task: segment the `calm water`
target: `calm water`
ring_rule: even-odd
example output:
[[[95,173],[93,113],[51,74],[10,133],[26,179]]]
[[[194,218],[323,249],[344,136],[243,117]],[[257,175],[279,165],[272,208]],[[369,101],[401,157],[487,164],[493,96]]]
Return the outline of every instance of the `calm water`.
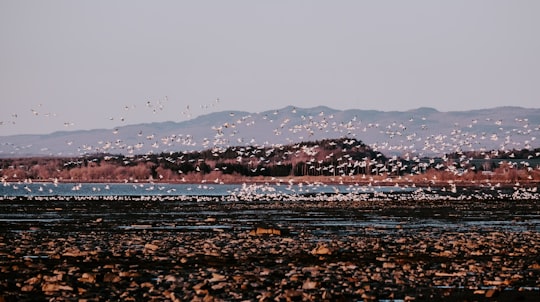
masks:
[[[436,197],[424,205],[415,188],[372,186],[316,184],[312,185],[266,184],[210,184],[114,183],[22,183],[3,183],[0,187],[0,196],[7,199],[0,205],[0,223],[41,223],[53,225],[60,223],[74,223],[98,217],[115,220],[119,218],[117,227],[131,228],[123,222],[133,219],[139,223],[151,224],[155,228],[193,229],[250,227],[264,221],[285,226],[300,226],[320,232],[341,233],[357,232],[366,228],[394,230],[398,227],[416,229],[430,228],[460,231],[471,229],[493,229],[519,231],[540,231],[540,215],[535,197],[519,205],[510,200],[512,193],[486,202],[473,203],[457,198],[445,202],[440,191],[429,196]],[[388,202],[372,197],[394,192],[404,192],[401,199]],[[11,197],[38,197],[35,200],[8,201]],[[110,203],[111,197],[128,196],[126,200]],[[140,196],[169,202],[146,202]],[[221,223],[204,221],[207,217],[217,217]],[[348,193],[356,193],[343,200],[338,197]],[[80,198],[76,204],[71,203],[68,198]],[[363,205],[353,205],[348,203],[361,200]],[[274,208],[273,202],[285,202]],[[132,200],[140,200],[141,204],[128,202]],[[229,196],[240,196],[231,200]]]
[[[363,193],[382,192],[386,193],[393,192],[410,192],[413,188],[359,186],[355,185],[326,185],[322,184],[304,185],[275,184],[267,185],[223,184],[216,184],[212,183],[202,184],[193,184],[131,183],[114,184],[96,183],[24,183],[5,183],[0,186],[0,196],[108,196],[112,195],[131,196],[150,196],[159,195],[182,196],[224,196],[236,194],[306,194],[329,193]]]

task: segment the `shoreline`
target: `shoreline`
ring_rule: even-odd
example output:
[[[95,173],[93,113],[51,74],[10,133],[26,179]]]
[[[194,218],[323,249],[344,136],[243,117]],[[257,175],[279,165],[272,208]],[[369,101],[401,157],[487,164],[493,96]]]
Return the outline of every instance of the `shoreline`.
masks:
[[[302,184],[307,185],[311,184],[338,185],[379,186],[390,187],[394,186],[405,187],[415,187],[424,188],[428,187],[437,188],[442,188],[454,186],[457,188],[484,188],[488,187],[501,188],[509,188],[520,187],[527,188],[540,187],[540,180],[520,180],[516,182],[511,181],[491,180],[472,181],[455,179],[451,180],[440,181],[428,180],[416,181],[409,179],[401,179],[397,178],[387,179],[367,179],[360,177],[353,178],[349,177],[294,177],[239,177],[235,180],[217,179],[183,180],[106,180],[99,179],[81,180],[75,180],[53,179],[47,180],[37,179],[25,180],[5,179],[3,183],[39,183],[43,184],[50,183],[82,184],[86,183],[105,184],[188,184],[196,185],[197,184],[235,185],[250,184],[258,184],[262,185],[267,184]]]

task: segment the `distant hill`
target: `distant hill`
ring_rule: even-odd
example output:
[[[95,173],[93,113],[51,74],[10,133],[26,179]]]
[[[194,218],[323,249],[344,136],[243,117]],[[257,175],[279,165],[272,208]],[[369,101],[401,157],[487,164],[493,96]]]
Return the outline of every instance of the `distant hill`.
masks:
[[[122,126],[112,129],[100,129],[80,131],[65,131],[42,135],[17,135],[0,137],[0,157],[34,156],[76,156],[89,153],[140,154],[200,150],[216,147],[240,146],[244,145],[267,146],[342,137],[356,138],[385,154],[405,154],[430,155],[472,150],[503,150],[535,148],[540,145],[535,137],[540,136],[540,109],[531,109],[516,107],[502,107],[467,111],[441,112],[431,108],[420,108],[408,111],[383,111],[354,109],[338,110],[322,106],[310,108],[289,107],[257,113],[234,111],[223,111],[200,116],[188,121],[151,123]]]

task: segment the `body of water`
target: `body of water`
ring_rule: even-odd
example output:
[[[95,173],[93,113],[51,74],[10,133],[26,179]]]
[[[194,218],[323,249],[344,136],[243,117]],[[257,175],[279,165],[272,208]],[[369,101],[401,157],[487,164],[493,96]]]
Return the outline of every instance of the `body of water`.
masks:
[[[27,183],[22,182],[18,183],[5,183],[0,186],[0,196],[106,196],[110,195],[133,196],[152,196],[156,195],[181,196],[223,196],[243,194],[270,194],[293,195],[299,194],[360,193],[367,193],[380,192],[384,193],[399,192],[412,192],[414,188],[403,187],[381,186],[337,185],[315,184],[297,184],[293,185],[287,184],[216,184],[212,183],[196,184],[139,183]]]

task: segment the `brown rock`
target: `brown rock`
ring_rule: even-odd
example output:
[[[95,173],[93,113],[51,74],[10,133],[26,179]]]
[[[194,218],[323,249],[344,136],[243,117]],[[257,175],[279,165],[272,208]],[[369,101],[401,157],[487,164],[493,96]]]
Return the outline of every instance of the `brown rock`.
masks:
[[[320,245],[313,249],[311,253],[314,255],[329,255],[332,253],[330,249],[325,245]]]
[[[209,287],[207,286],[207,282],[205,281],[206,282],[199,283],[193,286],[193,289],[197,295],[208,295],[209,291],[205,288]]]
[[[308,279],[303,284],[302,289],[307,290],[313,289],[317,289],[319,287],[319,283],[315,281],[312,281]]]
[[[145,244],[144,248],[149,250],[156,251],[159,247],[157,245],[149,243]]]
[[[211,302],[215,301],[214,297],[208,294],[203,298],[203,302]]]
[[[166,277],[165,275],[164,281],[173,283],[177,281],[177,278],[175,276],[171,275],[167,275]]]
[[[34,286],[32,285],[25,285],[21,287],[21,291],[24,292],[29,292],[34,290]]]
[[[374,301],[376,300],[376,296],[372,295],[370,295],[365,293],[363,294],[362,294],[361,298],[365,299],[363,300],[366,301]]]
[[[59,274],[52,276],[46,276],[48,275],[43,276],[43,280],[46,282],[57,282],[62,281],[63,277],[63,273],[59,273]]]
[[[285,290],[285,294],[286,298],[295,298],[302,297],[303,293],[302,291],[290,289],[286,289],[288,290]]]
[[[212,290],[221,290],[227,286],[227,283],[225,282],[220,282],[216,284],[211,286]]]
[[[113,273],[108,272],[104,274],[103,281],[106,282],[116,283],[122,280],[121,279],[118,275],[117,275]]]
[[[250,231],[249,235],[253,236],[260,235],[281,235],[281,230],[273,228],[267,228],[257,227],[257,228]]]
[[[37,275],[39,276],[33,277],[25,281],[25,283],[30,284],[28,285],[33,285],[40,282],[41,280],[41,275]]]
[[[485,296],[486,298],[490,298],[494,297],[497,293],[497,289],[490,289],[486,291]]]
[[[82,252],[78,250],[70,250],[72,251],[67,251],[61,256],[68,257],[83,257],[88,255],[88,253],[86,252]]]
[[[141,283],[139,286],[142,288],[148,288],[150,289],[154,287],[152,283],[148,282],[143,282],[145,283]]]
[[[225,276],[220,274],[214,273],[212,273],[212,278],[207,281],[212,282],[219,282],[224,281],[228,278]]]
[[[73,291],[73,288],[69,286],[65,285],[61,285],[56,283],[47,283],[42,285],[42,291],[45,292],[67,291]]]
[[[483,295],[487,292],[484,290],[475,290],[473,293],[476,295]]]
[[[81,277],[79,278],[78,279],[79,282],[88,283],[94,283],[96,282],[96,278],[94,274],[88,273],[83,273]]]

